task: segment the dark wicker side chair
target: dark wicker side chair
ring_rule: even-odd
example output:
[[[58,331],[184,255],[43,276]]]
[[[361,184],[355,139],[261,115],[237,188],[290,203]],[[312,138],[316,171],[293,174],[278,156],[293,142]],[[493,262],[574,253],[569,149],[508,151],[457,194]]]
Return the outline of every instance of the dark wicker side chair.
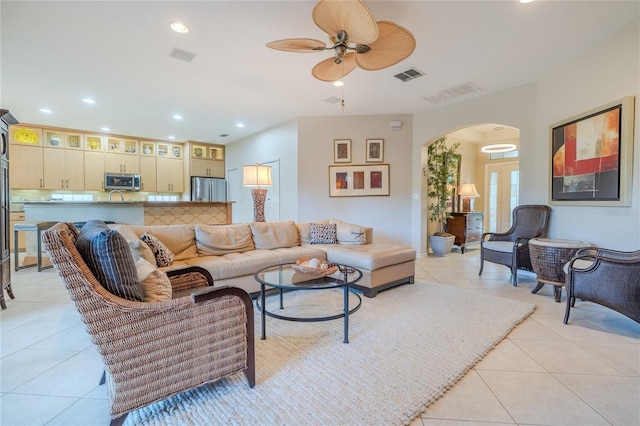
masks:
[[[252,300],[246,291],[233,287],[214,287],[210,274],[202,268],[189,267],[169,274],[175,298],[164,302],[140,302],[123,299],[107,291],[98,281],[79,253],[75,245],[77,230],[71,223],[58,223],[42,234],[42,240],[56,269],[85,325],[86,330],[102,359],[105,370],[101,383],[107,383],[111,425],[122,425],[129,412],[180,393],[243,371],[251,388],[255,385],[254,319]]]
[[[590,301],[610,308],[640,323],[640,250],[628,252],[600,248],[596,249],[584,249],[579,251],[568,264],[566,280],[567,296],[567,305],[563,324],[567,324],[571,308],[575,306],[576,298],[586,301]]]
[[[481,239],[481,263],[479,272],[481,276],[485,261],[501,264],[510,268],[513,285],[517,287],[517,273],[518,269],[533,271],[530,259],[528,243],[530,239],[541,237],[547,230],[551,208],[546,205],[521,205],[513,209],[512,216],[512,225],[506,233],[484,233]]]

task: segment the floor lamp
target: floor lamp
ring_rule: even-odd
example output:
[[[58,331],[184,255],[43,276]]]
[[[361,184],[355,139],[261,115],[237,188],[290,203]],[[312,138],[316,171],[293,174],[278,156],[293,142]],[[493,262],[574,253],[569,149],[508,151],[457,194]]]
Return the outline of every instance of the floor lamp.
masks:
[[[462,212],[473,212],[473,199],[480,196],[475,187],[474,183],[466,183],[461,185],[460,191],[458,195],[462,198]]]
[[[267,189],[261,188],[271,186],[271,167],[257,164],[251,165],[243,166],[243,186],[247,187],[251,187],[251,191],[254,207],[254,222],[265,222],[264,211],[264,206],[266,198]]]

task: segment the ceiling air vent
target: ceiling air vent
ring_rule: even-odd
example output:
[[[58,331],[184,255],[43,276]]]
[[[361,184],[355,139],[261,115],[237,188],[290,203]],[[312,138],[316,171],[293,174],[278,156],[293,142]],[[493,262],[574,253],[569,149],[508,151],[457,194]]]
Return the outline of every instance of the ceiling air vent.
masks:
[[[334,104],[341,102],[341,99],[334,96],[326,99],[324,101],[329,103]]]
[[[404,82],[406,82],[422,76],[425,75],[425,74],[415,68],[411,68],[394,76]]]
[[[170,53],[169,56],[174,58],[188,62],[190,62],[194,59],[196,55],[193,53],[188,52],[177,48],[173,48]]]
[[[481,90],[480,88],[469,82],[446,89],[435,92],[421,98],[427,101],[433,103],[438,103],[447,100],[451,98],[462,96],[471,93],[476,92]]]

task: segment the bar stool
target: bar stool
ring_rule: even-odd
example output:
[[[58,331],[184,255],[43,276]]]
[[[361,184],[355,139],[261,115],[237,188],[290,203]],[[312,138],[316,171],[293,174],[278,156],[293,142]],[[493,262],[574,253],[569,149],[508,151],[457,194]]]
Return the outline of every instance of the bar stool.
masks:
[[[41,233],[56,224],[58,222],[21,222],[14,225],[14,249],[15,271],[32,267],[37,266],[38,273],[42,270],[52,268],[52,265],[42,267],[42,250]],[[18,235],[19,232],[37,232],[37,263],[19,266]]]

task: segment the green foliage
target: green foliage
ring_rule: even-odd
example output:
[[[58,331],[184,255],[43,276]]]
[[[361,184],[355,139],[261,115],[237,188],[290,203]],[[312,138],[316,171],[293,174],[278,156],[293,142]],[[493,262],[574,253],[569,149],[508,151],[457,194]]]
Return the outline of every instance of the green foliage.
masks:
[[[427,190],[427,194],[429,198],[428,212],[430,221],[438,223],[439,228],[437,234],[441,234],[444,232],[446,220],[449,215],[446,204],[449,197],[453,196],[453,191],[457,184],[457,164],[455,156],[460,143],[456,143],[449,147],[446,145],[446,137],[442,137],[429,146],[428,151],[427,170],[428,168]]]

